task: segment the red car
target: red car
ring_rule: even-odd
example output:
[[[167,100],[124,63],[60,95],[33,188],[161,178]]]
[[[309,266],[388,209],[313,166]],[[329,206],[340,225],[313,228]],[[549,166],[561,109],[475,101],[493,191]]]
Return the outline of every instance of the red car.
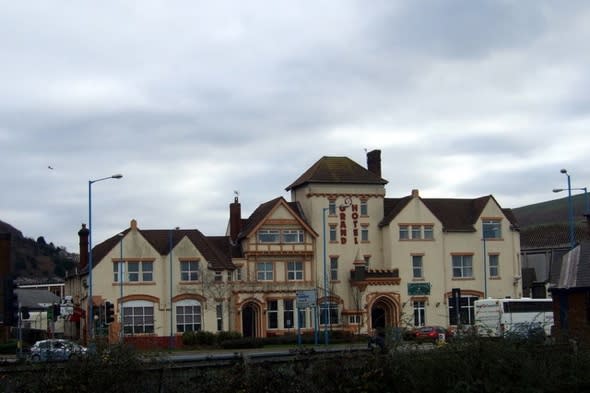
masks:
[[[436,343],[444,334],[444,339],[447,340],[452,336],[452,333],[447,329],[441,326],[424,326],[417,328],[414,332],[414,340],[421,342],[429,342]]]

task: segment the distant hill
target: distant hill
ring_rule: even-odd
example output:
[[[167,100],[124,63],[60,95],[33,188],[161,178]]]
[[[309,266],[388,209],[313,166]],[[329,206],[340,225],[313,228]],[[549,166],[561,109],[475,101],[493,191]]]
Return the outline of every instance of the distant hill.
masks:
[[[568,197],[559,199],[511,209],[520,226],[520,237],[521,249],[528,249],[554,247],[569,247],[570,242],[569,234]],[[584,194],[577,194],[572,197],[574,208],[574,234],[576,242],[583,240],[590,240],[590,227],[584,215],[586,212],[586,202]]]
[[[36,240],[24,237],[21,231],[9,224],[0,220],[0,233],[11,233],[11,255],[12,269],[17,277],[24,277],[34,279],[43,279],[64,278],[67,270],[71,270],[78,261],[78,255],[67,252],[64,247],[57,247],[52,243],[47,243],[43,237],[40,237]]]
[[[518,221],[521,228],[523,228],[531,226],[568,223],[568,197],[558,199],[511,209]],[[585,219],[583,215],[586,211],[586,202],[584,194],[577,194],[572,196],[574,208],[574,220],[577,224],[581,223],[585,223]]]

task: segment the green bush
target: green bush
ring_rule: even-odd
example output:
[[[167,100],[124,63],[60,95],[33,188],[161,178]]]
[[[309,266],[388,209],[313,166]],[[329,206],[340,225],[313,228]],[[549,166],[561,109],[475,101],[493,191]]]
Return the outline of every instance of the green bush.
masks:
[[[0,380],[0,392],[54,393],[134,392],[149,393],[163,392],[188,393],[210,392],[221,393],[279,392],[284,393],[391,392],[451,393],[490,392],[554,393],[590,391],[590,352],[582,349],[574,350],[569,345],[537,345],[529,343],[514,344],[508,340],[492,341],[468,339],[425,350],[412,350],[411,346],[385,354],[365,351],[323,355],[317,352],[297,361],[275,362],[250,362],[238,357],[236,361],[223,367],[182,368],[161,359],[141,356],[125,347],[112,347],[107,351],[73,362],[66,362],[59,365],[40,363],[3,370]],[[262,345],[262,340],[248,338],[223,342],[231,348],[250,348]]]
[[[0,354],[15,354],[17,349],[17,341],[12,340],[5,343],[0,343]]]
[[[265,343],[264,339],[254,338],[242,338],[240,339],[227,340],[220,343],[220,347],[224,349],[239,349],[258,348],[262,348]]]
[[[216,333],[216,343],[219,345],[225,341],[232,340],[241,339],[243,335],[238,332],[230,331],[221,331]]]
[[[215,333],[210,332],[206,331],[197,331],[195,333],[196,345],[201,346],[214,346],[216,343],[216,337]]]
[[[184,346],[190,347],[195,346],[197,341],[196,338],[195,332],[191,331],[187,331],[182,333],[182,342]]]

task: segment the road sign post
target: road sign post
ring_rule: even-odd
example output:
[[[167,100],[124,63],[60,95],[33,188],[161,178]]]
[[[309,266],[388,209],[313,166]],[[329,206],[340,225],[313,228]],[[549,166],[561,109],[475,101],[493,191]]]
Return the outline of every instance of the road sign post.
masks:
[[[300,290],[296,292],[296,304],[298,320],[297,327],[298,325],[297,334],[297,341],[300,346],[301,343],[301,316],[302,310],[304,313],[307,308],[311,308],[315,309],[317,302],[317,296],[315,288],[310,290]],[[317,337],[318,335],[317,328],[314,324],[314,336]],[[316,343],[317,345],[317,338]]]

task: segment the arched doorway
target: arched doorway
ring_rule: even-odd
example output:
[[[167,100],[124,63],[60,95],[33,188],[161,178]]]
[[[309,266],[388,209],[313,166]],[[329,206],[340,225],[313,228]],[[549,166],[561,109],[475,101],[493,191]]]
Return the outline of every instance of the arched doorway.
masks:
[[[371,329],[377,329],[395,326],[399,325],[398,324],[397,306],[390,298],[382,296],[375,300],[372,305],[370,310],[371,320]]]
[[[258,326],[257,324],[259,312],[259,308],[257,304],[251,302],[246,304],[242,308],[242,333],[244,337],[256,337],[257,335]]]

